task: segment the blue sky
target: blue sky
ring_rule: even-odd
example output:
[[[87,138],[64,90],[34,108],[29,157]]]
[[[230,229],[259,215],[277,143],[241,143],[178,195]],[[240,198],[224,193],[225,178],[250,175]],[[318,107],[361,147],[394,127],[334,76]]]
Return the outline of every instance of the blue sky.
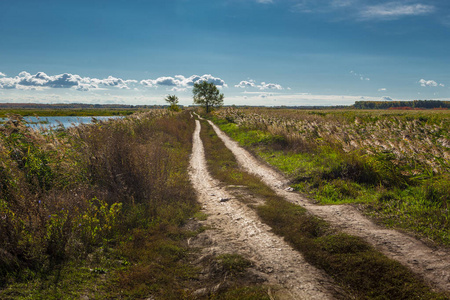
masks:
[[[176,94],[183,104],[192,104],[192,83],[204,80],[216,83],[225,95],[225,104],[274,105],[345,105],[360,100],[381,100],[450,99],[450,2],[442,0],[242,0],[106,0],[77,1],[0,0],[0,102],[32,102],[51,103],[74,102],[91,103],[164,104],[164,97],[169,94]]]

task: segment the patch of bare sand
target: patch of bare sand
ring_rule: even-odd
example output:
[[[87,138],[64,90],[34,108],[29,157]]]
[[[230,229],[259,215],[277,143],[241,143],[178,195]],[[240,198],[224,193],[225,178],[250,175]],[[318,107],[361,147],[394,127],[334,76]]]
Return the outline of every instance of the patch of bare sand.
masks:
[[[393,230],[384,228],[375,224],[364,216],[354,207],[347,205],[337,205],[329,206],[315,205],[297,193],[290,192],[287,185],[288,181],[285,177],[266,164],[257,159],[225,134],[212,122],[208,121],[225,144],[234,154],[240,165],[248,172],[259,176],[265,184],[272,188],[276,193],[291,202],[302,206],[315,215],[322,218],[334,226],[349,234],[361,237],[370,243],[387,256],[398,261],[426,280],[435,289],[441,291],[450,291],[450,252],[443,248],[431,248],[420,241],[406,234]]]

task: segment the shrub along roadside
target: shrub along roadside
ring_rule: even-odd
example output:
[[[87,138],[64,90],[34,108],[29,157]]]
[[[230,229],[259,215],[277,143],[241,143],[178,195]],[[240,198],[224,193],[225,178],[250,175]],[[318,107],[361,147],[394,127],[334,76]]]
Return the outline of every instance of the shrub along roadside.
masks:
[[[308,138],[297,132],[298,138],[286,129],[279,129],[276,135],[267,123],[271,112],[276,116],[277,111],[265,111],[257,118],[253,117],[253,122],[261,126],[257,128],[238,126],[232,116],[217,114],[221,117],[214,120],[218,126],[234,139],[292,178],[292,186],[323,204],[362,203],[367,208],[367,212],[388,226],[406,229],[419,236],[443,245],[450,245],[450,196],[449,175],[445,162],[436,157],[432,160],[434,164],[441,162],[441,172],[436,173],[432,168],[410,157],[409,161],[405,158],[397,158],[392,151],[378,152],[370,154],[361,150],[343,151],[345,144],[332,136],[327,138]],[[358,123],[344,126],[356,127],[361,134],[370,130],[375,124],[397,121],[397,128],[391,132],[393,137],[396,131],[414,124],[420,132],[420,126],[416,124],[427,120],[432,123],[427,124],[435,136],[423,137],[427,139],[440,141],[449,135],[442,128],[448,128],[448,120],[439,114],[431,114],[426,120],[422,115],[403,114],[393,121],[391,115],[386,116],[380,113],[374,116],[367,116],[363,112],[335,111],[330,113],[344,125],[349,121]],[[313,112],[299,112],[294,116],[309,126],[315,126],[324,132],[324,127],[331,128],[336,120],[314,115],[314,120],[309,120]],[[293,112],[285,122],[294,122]],[[252,118],[245,114],[241,119]],[[399,134],[397,140],[401,141],[403,137]],[[403,149],[401,142],[398,149]],[[361,135],[362,140],[368,138]]]
[[[359,299],[447,299],[447,296],[434,293],[425,284],[406,268],[396,262],[385,257],[361,239],[334,231],[323,221],[308,214],[305,209],[287,202],[278,196],[254,176],[240,170],[233,155],[220,140],[209,125],[205,121],[201,133],[210,172],[217,178],[229,185],[246,185],[250,193],[265,200],[265,204],[255,208],[262,220],[272,227],[275,232],[282,236],[304,255],[309,262],[324,270],[352,295]]]

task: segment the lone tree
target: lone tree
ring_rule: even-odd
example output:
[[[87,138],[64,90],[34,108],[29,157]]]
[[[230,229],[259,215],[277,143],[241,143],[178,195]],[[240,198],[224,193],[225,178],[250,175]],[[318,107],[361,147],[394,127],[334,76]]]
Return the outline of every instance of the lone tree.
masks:
[[[168,103],[170,104],[169,110],[174,111],[179,111],[180,109],[178,105],[179,100],[177,96],[175,95],[168,95],[164,100]]]
[[[212,83],[208,83],[207,81],[202,81],[202,82],[194,84],[193,92],[194,98],[194,104],[199,104],[205,107],[206,113],[209,113],[212,108],[221,106],[223,103],[224,95],[220,93],[219,89]]]

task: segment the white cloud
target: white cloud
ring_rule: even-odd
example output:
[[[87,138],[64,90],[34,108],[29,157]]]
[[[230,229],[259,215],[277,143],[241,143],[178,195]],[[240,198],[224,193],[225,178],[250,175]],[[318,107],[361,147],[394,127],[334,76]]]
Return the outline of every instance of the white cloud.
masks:
[[[247,81],[242,81],[237,85],[235,85],[235,87],[240,88],[252,87],[256,87],[256,84],[254,80],[251,80]]]
[[[281,85],[272,83],[268,83],[262,82],[261,85],[258,86],[260,90],[272,89],[279,90],[283,90],[283,87]]]
[[[17,80],[13,78],[9,78],[8,77],[4,78],[0,78],[0,89],[11,89],[15,88],[16,84],[17,84]]]
[[[412,3],[412,0],[405,0],[389,1],[385,0],[377,1],[379,4],[373,5],[373,1],[367,0],[297,0],[295,4],[292,7],[290,11],[302,13],[310,13],[331,14],[340,13],[341,15],[336,17],[334,20],[338,20],[349,19],[355,21],[392,20],[398,19],[402,17],[426,15],[430,14],[436,11],[436,7],[432,5],[419,3]]]
[[[1,72],[0,73],[0,77],[6,77],[7,75]]]
[[[98,88],[98,87],[88,84],[84,84],[83,83],[79,84],[76,88],[77,91],[89,91],[93,89]]]
[[[257,88],[261,90],[265,90],[269,89],[276,90],[282,90],[284,89],[281,85],[272,83],[260,82],[262,83],[258,84],[253,80],[249,80],[247,81],[242,81],[237,85],[235,85],[235,87],[240,88]]]
[[[428,80],[422,79],[418,82],[420,83],[422,87],[430,86],[434,87],[438,85],[436,81],[432,80]]]
[[[186,88],[184,88],[174,87],[169,91],[176,92],[184,92],[188,89]]]
[[[71,88],[80,91],[88,91],[94,89],[98,89],[102,87],[113,87],[121,89],[129,89],[129,85],[137,83],[137,80],[125,80],[111,76],[104,79],[91,78],[87,77],[82,77],[79,75],[67,73],[50,76],[43,72],[39,72],[34,75],[22,70],[16,77],[4,77],[0,78],[0,88],[5,89],[32,90],[40,90],[52,88]]]
[[[105,79],[100,79],[92,78],[94,79],[86,78],[85,78],[83,83],[89,83],[94,87],[102,86],[109,87],[116,87],[122,89],[130,89],[128,85],[137,83],[139,81],[133,80],[125,80],[111,76],[107,76],[109,77]]]
[[[315,11],[317,11],[317,7],[311,3],[315,3],[313,1],[305,0],[302,1],[292,6],[291,11],[294,12],[307,13],[311,13]]]
[[[406,16],[411,16],[426,15],[434,12],[435,8],[434,6],[425,4],[406,4],[396,1],[394,2],[389,2],[377,5],[369,6],[366,7],[360,11],[360,17],[365,20],[374,19],[391,20]]]
[[[170,86],[180,86],[182,83],[182,81],[176,79],[171,77],[161,77],[157,79],[154,82],[155,85]]]
[[[140,84],[147,87],[153,87],[155,85],[154,80],[148,79],[146,80],[142,80],[141,79]]]
[[[437,83],[437,82],[433,80],[427,80],[423,79],[419,80],[419,82],[422,87],[435,87],[439,86],[441,87],[445,87],[445,85],[441,83]]]
[[[377,90],[380,92],[381,91],[387,91],[387,89],[385,88],[381,88]]]
[[[211,74],[206,74],[202,76],[200,76],[194,75],[188,78],[188,85],[194,86],[194,83],[198,83],[204,81],[208,81],[206,82],[212,83],[220,87],[228,87],[228,86],[223,79],[213,77]]]
[[[339,11],[345,11],[348,15],[349,9],[353,11],[358,9],[361,5],[361,0],[297,0],[295,4],[291,8],[291,12],[310,13],[331,13]]]
[[[196,83],[206,81],[220,87],[228,87],[224,80],[215,77],[210,74],[206,74],[201,76],[197,75],[193,75],[187,78],[182,75],[177,75],[174,77],[160,77],[156,79],[151,79],[141,80],[140,84],[147,87],[163,86],[170,87],[177,87],[175,88],[183,89],[188,87],[192,87]]]

